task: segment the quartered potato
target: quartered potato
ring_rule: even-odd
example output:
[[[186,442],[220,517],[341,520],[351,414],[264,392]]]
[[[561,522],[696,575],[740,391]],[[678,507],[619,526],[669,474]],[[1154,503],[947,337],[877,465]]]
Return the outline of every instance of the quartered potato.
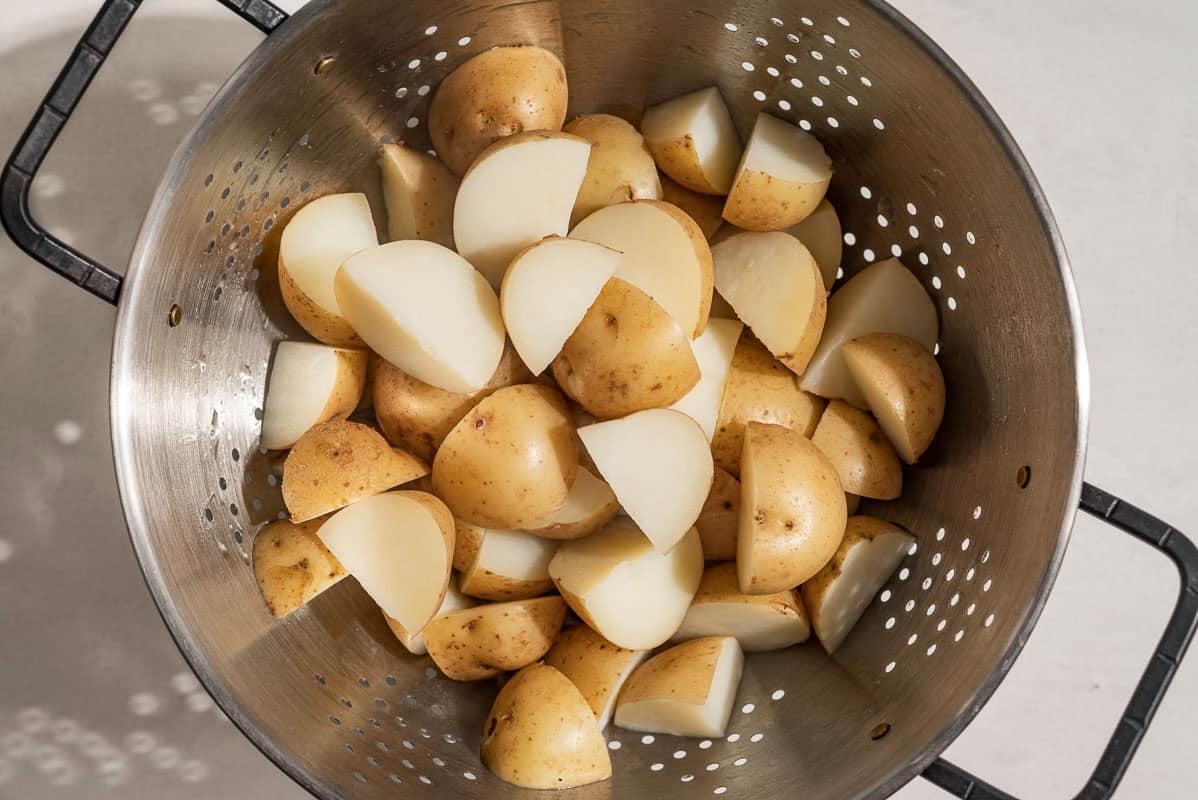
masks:
[[[741,145],[734,123],[717,87],[712,86],[661,103],[646,109],[641,125],[642,134],[659,168],[668,176],[691,191],[712,195],[727,195],[732,185],[738,160],[741,156]]]
[[[842,401],[836,400],[829,403],[812,437],[812,442],[825,454],[836,470],[845,491],[865,497],[881,500],[891,500],[900,497],[902,486],[902,468],[895,450],[878,425],[868,414]]]
[[[397,620],[384,614],[385,621],[400,643],[413,655],[427,655],[427,649],[424,643],[422,628],[411,632],[401,623]],[[434,619],[450,612],[473,607],[477,603],[474,599],[465,595],[458,589],[456,579],[451,576],[442,603],[433,616]]]
[[[457,535],[453,559],[453,567],[460,572],[465,572],[473,562],[482,544],[487,528],[474,525],[463,520],[455,518],[455,525]]]
[[[739,522],[740,482],[725,470],[715,467],[711,490],[695,524],[700,537],[705,561],[730,561],[736,558],[737,532]]]
[[[319,423],[348,417],[359,404],[366,379],[368,354],[366,350],[337,348],[312,343],[284,341],[279,343],[272,367],[263,408],[261,446],[272,450],[289,448],[306,432]]]
[[[321,518],[298,524],[283,520],[272,522],[260,530],[253,543],[252,558],[253,570],[267,607],[276,618],[286,616],[346,576],[346,570],[318,537],[317,532],[325,520]]]
[[[381,151],[380,162],[383,189],[388,218],[389,238],[393,241],[416,239],[435,242],[451,249],[455,246],[453,235],[453,219],[454,205],[459,183],[457,176],[435,157],[427,153],[397,144],[384,144]]]
[[[423,635],[428,652],[439,669],[451,680],[474,681],[487,679],[508,671],[518,670],[542,658],[556,639],[565,618],[566,603],[557,595],[546,597],[488,604],[457,611],[435,618],[424,627]]]
[[[653,158],[646,146],[642,135],[627,121],[609,114],[588,114],[577,118],[564,126],[562,131],[585,139],[592,145],[585,177],[576,199],[571,217],[571,227],[600,208],[620,202],[644,199],[662,199],[662,187]]]
[[[836,280],[843,253],[843,237],[841,224],[837,212],[825,197],[808,217],[798,224],[788,229],[786,232],[798,239],[809,251],[819,266],[825,288],[830,290]]]
[[[724,223],[722,216],[724,202],[722,197],[691,191],[667,177],[663,177],[661,181],[662,190],[660,199],[677,207],[693,219],[710,243]]]
[[[760,113],[740,162],[724,208],[723,217],[727,222],[749,231],[781,231],[798,224],[813,212],[825,195],[832,176],[831,162],[821,144],[815,137],[796,126],[765,113]]]
[[[682,641],[707,636],[734,636],[746,653],[781,649],[806,641],[810,634],[810,622],[796,590],[790,589],[771,594],[757,595],[744,594],[739,590],[736,564],[726,563],[708,567],[685,618],[672,639]]]
[[[648,657],[649,650],[630,650],[611,643],[586,625],[577,625],[563,630],[557,641],[544,658],[544,663],[557,669],[574,683],[590,706],[601,729],[605,728],[611,717],[621,688],[634,669]]]
[[[726,384],[736,348],[744,326],[739,320],[721,319],[709,319],[707,327],[702,334],[691,343],[692,349],[700,371],[700,380],[686,395],[676,402],[671,407],[688,415],[698,423],[709,441],[713,439]]]
[[[463,593],[485,600],[500,601],[526,599],[546,594],[554,588],[548,573],[548,565],[557,548],[556,542],[519,531],[484,529],[480,543],[473,557],[462,572],[460,585]]]
[[[527,531],[543,538],[558,540],[570,540],[584,537],[603,527],[619,510],[619,502],[608,484],[594,475],[592,471],[580,464],[575,481],[565,502],[561,507],[542,519],[527,526]]]

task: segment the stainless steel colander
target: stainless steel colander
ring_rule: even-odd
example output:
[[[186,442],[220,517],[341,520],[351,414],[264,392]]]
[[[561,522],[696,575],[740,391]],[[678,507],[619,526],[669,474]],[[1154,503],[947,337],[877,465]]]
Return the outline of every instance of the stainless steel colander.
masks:
[[[2,177],[3,222],[29,255],[118,306],[111,399],[116,466],[131,535],[151,590],[179,646],[224,710],[261,749],[306,788],[323,797],[532,797],[497,781],[479,763],[480,726],[496,687],[452,683],[396,643],[373,604],[353,581],[344,582],[283,622],[269,617],[248,564],[253,534],[281,511],[275,459],[257,449],[260,411],[272,343],[300,333],[280,304],[274,272],[278,234],[294,210],[323,193],[365,188],[381,210],[375,163],[378,143],[392,139],[427,148],[424,118],[439,79],[469,56],[496,44],[535,43],[560,52],[570,75],[571,113],[605,111],[636,119],[646,103],[715,82],[720,85],[743,132],[762,109],[816,132],[837,165],[831,196],[845,223],[845,271],[896,254],[925,282],[941,313],[940,360],[950,387],[949,417],[927,462],[908,474],[904,499],[865,509],[911,529],[919,543],[834,659],[814,645],[750,657],[727,737],[713,742],[608,730],[614,780],[563,793],[571,798],[769,798],[794,789],[813,799],[886,796],[920,772],[962,798],[1008,797],[937,758],[992,694],[1030,634],[1060,564],[1077,504],[1163,550],[1182,570],[1183,596],[1100,764],[1079,797],[1108,797],[1121,777],[1193,634],[1198,616],[1198,553],[1187,539],[1155,519],[1082,481],[1088,384],[1080,321],[1064,248],[1038,185],[994,111],[942,51],[881,0],[560,0],[413,2],[317,0],[290,19],[264,0],[220,0],[269,35],[220,92],[168,168],[124,279],[44,232],[29,213],[28,188],[46,153],[141,0],[108,0],[20,142]]]

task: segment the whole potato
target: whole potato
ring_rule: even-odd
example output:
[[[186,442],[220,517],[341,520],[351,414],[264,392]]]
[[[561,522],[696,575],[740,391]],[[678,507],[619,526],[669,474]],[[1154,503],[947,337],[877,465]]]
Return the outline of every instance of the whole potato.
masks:
[[[432,144],[442,162],[458,175],[463,175],[481,152],[498,139],[525,131],[560,131],[569,105],[566,72],[559,59],[552,52],[536,46],[502,46],[483,52],[460,65],[442,81],[431,102],[428,118],[428,128]]]
[[[577,118],[564,126],[563,131],[584,138],[592,144],[585,177],[575,203],[571,218],[571,227],[600,208],[620,202],[641,199],[662,199],[662,186],[654,161],[640,133],[627,121],[609,114],[588,114]]]

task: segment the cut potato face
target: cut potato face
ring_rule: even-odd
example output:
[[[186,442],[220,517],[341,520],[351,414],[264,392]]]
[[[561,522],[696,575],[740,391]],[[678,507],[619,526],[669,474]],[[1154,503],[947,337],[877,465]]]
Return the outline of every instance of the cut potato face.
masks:
[[[665,176],[661,181],[662,190],[660,199],[679,208],[694,220],[710,243],[723,224],[722,212],[724,203],[721,197],[691,191]]]
[[[500,691],[484,725],[481,752],[481,760],[501,781],[531,789],[566,789],[609,779],[612,773],[610,758],[601,730],[585,698],[569,679],[550,665],[533,665],[521,670]]]
[[[896,525],[867,516],[853,516],[848,519],[845,536],[832,561],[802,587],[802,595],[808,607],[817,637],[830,654],[839,648],[872,601],[908,553],[915,539]]]
[[[664,102],[646,109],[641,125],[641,130],[659,168],[673,180],[692,191],[712,195],[726,195],[732,186],[734,174],[741,155],[741,143],[730,114],[717,87],[712,86]]]
[[[548,573],[548,564],[557,548],[556,542],[523,532],[486,529],[476,555],[461,576],[461,588],[464,593],[484,600],[501,601],[526,599],[549,593],[554,588]]]
[[[557,669],[575,684],[591,708],[602,730],[610,720],[621,688],[634,669],[648,657],[650,651],[624,649],[608,641],[586,625],[577,625],[563,630],[555,644],[545,656],[544,663]]]
[[[875,421],[868,414],[841,401],[836,400],[829,403],[812,438],[812,442],[825,454],[836,470],[842,485],[846,491],[865,497],[881,500],[891,500],[900,497],[902,486],[902,468],[895,450]]]
[[[447,678],[460,681],[476,681],[493,677],[503,672],[518,670],[542,658],[556,639],[565,618],[566,605],[560,596],[488,604],[453,612],[436,618],[426,625],[423,633],[428,654]]]
[[[547,236],[565,236],[569,230],[570,213],[586,172],[591,146],[586,140],[565,133],[532,132],[513,135],[498,141],[482,153],[463,178],[457,195],[454,216],[454,237],[460,254],[476,267],[496,289],[500,286],[509,263],[523,249]]]
[[[284,462],[282,495],[293,522],[302,522],[329,513],[365,497],[375,495],[428,474],[428,465],[403,451],[392,449],[380,434],[368,426],[344,420],[335,420],[315,426],[298,439]]]
[[[601,245],[576,239],[546,238],[530,246],[515,256],[503,277],[500,297],[503,320],[513,344],[531,373],[540,374],[547,368],[579,325],[619,265],[621,257],[619,253]]]
[[[617,704],[614,722],[620,727],[635,731],[697,737],[724,737],[739,686],[743,667],[743,653],[736,639],[729,636],[714,636],[695,639],[677,645],[653,657],[636,669],[626,683]]]
[[[677,207],[660,201],[636,201],[604,207],[587,217],[571,231],[570,237],[599,243],[624,254],[615,276],[641,289],[663,307],[689,337],[693,338],[702,333],[708,319],[712,290],[712,265],[710,249],[699,226]]]
[[[716,465],[735,476],[739,476],[745,426],[750,421],[775,424],[795,430],[808,437],[813,433],[824,408],[824,401],[800,389],[796,376],[780,363],[752,336],[743,334],[738,342],[726,383],[711,448]]]
[[[841,224],[837,212],[825,197],[810,215],[797,225],[790,228],[787,232],[799,240],[808,250],[819,266],[825,288],[830,290],[836,280],[843,253],[843,236]]]
[[[334,277],[343,263],[358,252],[376,247],[379,243],[369,203],[364,193],[326,195],[307,204],[297,212],[287,224],[280,239],[278,271],[281,295],[290,313],[309,334],[323,343],[334,346],[360,346],[362,341],[343,314],[334,289]]]
[[[819,141],[815,137],[796,126],[762,112],[758,117],[736,173],[723,213],[725,220],[748,231],[781,231],[800,223],[813,212],[824,197],[832,176],[831,162]]]
[[[944,376],[934,356],[917,341],[897,334],[872,334],[845,343],[841,349],[842,355],[857,386],[865,397],[871,411],[903,460],[913,465],[930,445],[943,421],[946,391]]]
[[[912,338],[931,352],[938,338],[938,320],[935,305],[917,278],[896,258],[870,265],[851,278],[829,298],[826,324],[820,343],[801,380],[802,389],[829,399],[843,399],[860,408],[867,407],[867,401],[853,379],[840,349],[845,342],[873,333],[896,333]]]
[[[497,296],[485,280],[466,260],[446,248],[432,242],[402,241],[379,246],[348,259],[336,275],[337,299],[354,329],[375,352],[411,376],[449,392],[472,393],[481,390],[492,377],[503,353],[505,334]]]
[[[286,616],[349,574],[318,537],[317,532],[325,520],[321,518],[296,525],[283,519],[267,524],[257,535],[253,545],[252,560],[255,576],[267,606],[274,617]]]
[[[797,592],[792,589],[765,595],[748,595],[740,592],[736,564],[726,563],[707,568],[695,597],[680,628],[672,638],[677,642],[708,636],[734,636],[745,652],[757,652],[781,649],[806,641],[810,634],[810,624],[805,610]]]
[[[453,211],[459,183],[458,178],[435,157],[424,152],[396,144],[385,144],[382,148],[380,160],[384,196],[388,217],[389,238],[393,241],[415,239],[435,242],[452,250],[455,246],[453,236]]]
[[[814,444],[797,432],[780,426],[751,422],[746,426],[741,476],[741,496],[736,563],[741,592],[768,595],[794,588],[816,574],[833,556],[843,536],[847,517],[844,493],[832,463]]]
[[[659,553],[631,520],[619,515],[601,530],[583,539],[562,543],[549,566],[550,576],[574,612],[603,637],[621,647],[632,650],[651,650],[669,639],[683,619],[700,580],[703,567],[703,555],[697,532],[691,531],[668,553]]]
[[[534,46],[504,46],[483,52],[458,67],[441,81],[429,107],[428,130],[433,147],[447,166],[458,175],[463,175],[480,154],[497,140],[525,131],[556,131],[561,129],[569,105],[566,73],[559,59],[550,51]]]
[[[641,134],[625,120],[608,114],[589,114],[577,118],[564,126],[563,131],[587,140],[592,146],[585,177],[576,199],[570,222],[571,227],[600,208],[620,202],[643,199],[662,199],[662,188],[656,166]]]
[[[668,553],[694,526],[712,485],[713,467],[710,450],[702,431],[690,417],[670,409],[653,409],[578,429],[578,434],[602,476],[612,489],[624,510],[640,528],[659,552]]]
[[[737,529],[739,521],[740,482],[725,470],[716,466],[710,492],[695,524],[701,540],[705,561],[730,561],[736,558]]]
[[[623,416],[641,410],[666,406],[679,400],[695,387],[701,377],[699,366],[686,334],[660,305],[635,286],[620,279],[612,279],[603,288],[553,362],[554,378],[565,393],[596,417],[604,419]]]
[[[527,531],[545,539],[568,540],[584,537],[603,527],[619,511],[619,502],[608,484],[599,478],[589,469],[580,464],[575,481],[565,503],[561,507],[544,518],[528,527]]]
[[[791,235],[782,232],[762,233],[749,232],[730,237],[711,249],[715,266],[715,286],[740,318],[775,357],[797,375],[803,374],[820,340],[826,316],[826,292],[817,264],[805,247]]]
[[[738,320],[720,319],[709,319],[708,325],[702,334],[692,342],[692,347],[701,375],[698,383],[681,399],[670,407],[688,415],[698,423],[709,441],[713,438],[726,383],[737,344],[744,326]]]
[[[267,388],[263,410],[261,446],[272,450],[289,448],[308,430],[321,422],[349,417],[361,399],[366,377],[368,353],[364,350],[334,348],[312,343],[284,341],[278,344]]]
[[[413,655],[427,655],[427,649],[424,643],[422,630],[411,632],[396,620],[384,614],[385,621],[402,645]],[[444,598],[433,618],[455,611],[472,607],[477,603],[474,599],[465,595],[459,591],[456,580],[451,576]]]
[[[580,449],[566,402],[556,390],[542,385],[519,385],[498,390],[480,402],[454,427],[437,452],[431,471],[434,491],[447,503],[457,517],[480,526],[518,531],[545,518],[564,504],[576,477]]]
[[[383,494],[361,500],[331,516],[318,531],[319,537],[384,612],[407,631],[421,631],[442,605],[450,576],[455,533],[452,516],[440,500],[423,492],[400,491]]]

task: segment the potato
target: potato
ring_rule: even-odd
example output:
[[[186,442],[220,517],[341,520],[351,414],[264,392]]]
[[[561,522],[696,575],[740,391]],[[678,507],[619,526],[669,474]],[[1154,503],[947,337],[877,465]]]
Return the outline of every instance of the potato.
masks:
[[[594,475],[592,471],[580,464],[575,481],[564,505],[541,520],[528,526],[528,532],[547,539],[566,540],[581,538],[590,534],[602,527],[619,511],[619,502],[608,484]]]
[[[456,531],[451,514],[441,501],[426,492],[398,491],[374,496],[361,500],[331,516],[317,532],[324,544],[387,615],[393,619],[406,631],[421,631],[442,605],[450,577]]]
[[[391,630],[403,646],[414,655],[427,655],[427,649],[424,643],[422,628],[413,632],[408,630],[398,621],[384,614],[384,619]],[[457,586],[457,581],[451,576],[447,586],[444,598],[440,606],[434,614],[434,619],[450,612],[470,608],[476,605],[476,601],[460,592]]]
[[[749,231],[781,231],[800,223],[813,212],[824,197],[832,176],[831,162],[819,141],[812,135],[789,123],[760,112],[738,168],[722,214],[726,221]]]
[[[882,500],[897,499],[902,493],[902,468],[895,450],[877,424],[869,415],[837,399],[829,403],[811,440],[827,457],[834,467],[845,491],[865,497]]]
[[[623,416],[640,410],[667,406],[681,399],[697,385],[701,378],[700,368],[686,334],[662,307],[636,286],[617,278],[608,281],[552,363],[553,375],[564,392],[596,417],[603,419]]]
[[[569,679],[550,665],[532,665],[521,670],[499,691],[483,729],[481,760],[501,781],[531,789],[566,789],[609,779],[612,773],[610,758],[601,730],[585,698]]]
[[[437,452],[432,469],[433,488],[459,518],[480,526],[516,530],[538,522],[564,504],[577,474],[579,447],[566,402],[556,390],[540,385],[521,385],[500,389],[480,402],[453,428]]]
[[[312,343],[284,341],[278,344],[267,387],[263,410],[261,446],[273,450],[290,448],[307,430],[320,423],[348,417],[358,405],[365,384],[368,354],[365,350],[334,348]]]
[[[562,598],[555,596],[488,604],[449,613],[428,622],[423,632],[428,653],[441,671],[451,680],[476,681],[494,677],[502,672],[518,670],[540,659],[551,647],[564,621],[567,606]]]
[[[798,593],[792,589],[765,595],[751,595],[740,592],[736,564],[725,563],[707,568],[687,614],[672,640],[681,641],[708,636],[734,636],[745,652],[757,652],[781,649],[806,641],[810,634],[810,623]]]
[[[571,231],[570,237],[598,243],[619,251],[625,255],[615,275],[641,289],[662,306],[691,339],[703,333],[709,313],[712,291],[712,263],[710,249],[699,226],[677,207],[660,201],[646,200],[607,206],[588,216]]]
[[[286,616],[325,590],[338,582],[348,574],[336,557],[327,549],[317,535],[318,530],[325,520],[321,518],[296,525],[286,520],[272,522],[260,530],[254,540],[252,551],[253,570],[267,607],[275,618]]]
[[[865,336],[845,343],[841,349],[842,355],[857,386],[865,397],[872,413],[902,459],[909,464],[914,464],[930,445],[938,431],[944,415],[946,390],[944,376],[934,356],[918,342],[902,335],[880,333]]]
[[[586,625],[577,625],[563,630],[555,644],[545,656],[544,664],[557,669],[574,683],[590,706],[601,729],[605,728],[611,717],[621,688],[634,669],[648,657],[649,650],[629,650],[611,643]]]
[[[826,292],[817,264],[805,247],[794,237],[782,232],[758,233],[749,232],[730,237],[712,249],[716,287],[740,318],[775,357],[797,375],[802,375],[819,342],[826,316]]]
[[[915,539],[896,525],[866,516],[852,516],[848,520],[844,538],[831,562],[802,586],[801,591],[810,613],[817,637],[830,654],[837,650],[878,593],[908,553]]]
[[[632,650],[651,649],[665,642],[679,626],[699,584],[703,567],[702,549],[696,532],[690,532],[668,553],[659,553],[631,520],[618,515],[601,530],[585,538],[561,543],[549,566],[549,573],[562,596],[580,618],[606,639],[621,647]]]
[[[938,320],[935,305],[918,279],[896,258],[868,266],[851,278],[829,298],[824,333],[800,383],[804,390],[828,399],[843,399],[860,408],[867,408],[867,401],[854,381],[841,352],[843,343],[873,333],[895,333],[913,338],[931,352],[938,338]]]
[[[723,201],[722,197],[694,192],[684,187],[667,177],[662,177],[661,182],[662,189],[660,199],[677,207],[693,219],[703,233],[709,243],[723,225],[724,221],[722,217]]]
[[[433,155],[397,144],[384,144],[381,151],[380,164],[384,196],[388,217],[389,238],[393,241],[416,239],[434,242],[451,249],[455,247],[453,235],[453,214],[459,179]]]
[[[813,443],[797,432],[780,426],[749,422],[746,426],[742,459],[740,513],[736,560],[740,590],[748,594],[767,595],[793,588],[813,576],[832,558],[843,536],[847,516],[844,492],[832,463]]]
[[[344,420],[335,420],[317,425],[299,438],[285,459],[282,486],[283,499],[293,522],[298,523],[332,512],[362,498],[378,494],[427,474],[428,465],[403,451],[392,449],[380,434],[366,425]]]
[[[801,390],[795,375],[783,366],[751,335],[742,335],[735,351],[721,404],[711,448],[715,464],[735,476],[740,475],[740,462],[746,424],[751,421],[775,424],[795,430],[808,437],[813,433],[825,405],[822,400]]]
[[[731,363],[744,326],[739,320],[710,319],[704,333],[693,341],[692,348],[700,370],[700,380],[686,395],[676,402],[671,407],[688,415],[698,423],[709,441],[713,438],[728,376],[731,370]]]
[[[509,263],[523,249],[549,235],[566,235],[569,230],[570,213],[586,172],[591,146],[585,139],[563,133],[536,131],[513,135],[496,142],[482,153],[464,176],[456,198],[454,216],[454,236],[459,253],[476,267],[495,288],[499,287]]]
[[[714,471],[712,486],[695,525],[701,540],[704,557],[706,561],[729,561],[736,558],[737,527],[739,520],[740,482],[728,472],[718,467]]]
[[[727,195],[731,187],[738,160],[741,156],[741,144],[734,123],[717,87],[712,86],[661,103],[646,109],[641,125],[641,130],[657,164],[665,174],[691,191],[712,195]]]
[[[497,367],[491,378],[479,392],[468,394],[449,392],[419,380],[377,356],[372,359],[376,372],[374,384],[374,410],[379,427],[391,443],[429,462],[433,460],[436,450],[451,430],[477,402],[500,388],[521,383],[531,383],[534,378],[509,343],[505,347]]]
[[[579,117],[564,126],[563,131],[587,140],[592,146],[585,177],[575,202],[570,223],[572,227],[599,208],[621,202],[643,199],[662,199],[662,187],[653,158],[636,128],[621,118],[607,114],[587,114]]]
[[[487,530],[485,527],[477,526],[460,519],[455,518],[455,526],[457,535],[453,560],[453,567],[460,572],[467,570],[477,555]]]
[[[338,302],[357,333],[377,354],[417,379],[450,392],[469,393],[481,390],[494,374],[504,348],[505,336],[498,299],[484,278],[469,263],[450,250],[435,243],[411,240],[386,244],[350,257],[338,272],[335,281]]]
[[[504,46],[483,52],[459,66],[441,81],[429,107],[428,128],[431,143],[443,162],[455,173],[463,175],[480,154],[497,140],[525,131],[556,131],[561,129],[567,111],[568,93],[566,73],[559,59],[550,51],[534,46]]]
[[[843,252],[842,228],[836,210],[825,197],[813,212],[800,223],[790,228],[787,232],[796,238],[805,246],[818,264],[825,287],[830,290],[836,280],[841,263]]]
[[[461,589],[465,594],[482,599],[496,601],[517,600],[540,596],[553,590],[553,584],[549,577],[547,567],[557,548],[556,542],[524,532],[486,529],[476,554],[462,574]]]
[[[334,278],[341,265],[354,254],[377,246],[379,242],[368,200],[363,193],[326,195],[307,204],[294,215],[283,230],[279,246],[278,276],[282,298],[291,315],[313,337],[328,345],[345,347],[360,346],[362,341],[343,314],[334,290]]]
[[[623,508],[659,552],[667,553],[692,530],[710,490],[713,479],[712,456],[702,431],[690,417],[672,409],[650,409],[616,420],[598,423],[578,429],[578,436]]]
[[[500,293],[501,312],[511,341],[531,373],[540,374],[549,366],[579,325],[619,265],[621,254],[596,243],[573,239],[549,237],[527,247],[514,257],[503,278]]]
[[[713,636],[690,640],[659,653],[636,669],[626,683],[617,704],[614,722],[620,727],[631,730],[672,735],[715,738],[724,736],[739,686],[743,665],[743,653],[735,638],[728,636]]]

